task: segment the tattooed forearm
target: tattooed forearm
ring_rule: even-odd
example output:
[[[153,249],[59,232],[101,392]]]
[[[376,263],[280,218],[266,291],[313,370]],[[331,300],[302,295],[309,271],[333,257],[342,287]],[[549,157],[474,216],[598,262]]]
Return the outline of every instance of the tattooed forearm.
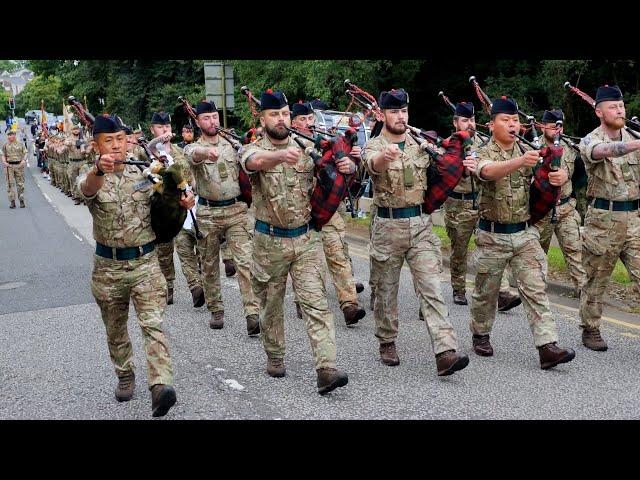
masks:
[[[598,144],[593,150],[592,155],[593,159],[613,158],[622,156],[628,153],[638,150],[639,146],[634,142],[626,142],[619,141],[615,142]]]

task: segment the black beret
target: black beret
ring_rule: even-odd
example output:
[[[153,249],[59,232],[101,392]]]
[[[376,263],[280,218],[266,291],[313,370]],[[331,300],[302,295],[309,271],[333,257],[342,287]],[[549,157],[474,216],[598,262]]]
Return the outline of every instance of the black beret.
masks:
[[[491,110],[491,115],[502,113],[513,115],[518,113],[518,107],[516,102],[512,98],[508,98],[505,96],[500,97],[500,98],[493,100]]]
[[[381,109],[393,109],[402,108],[408,105],[409,101],[408,94],[402,89],[393,89],[389,91],[382,91],[379,98],[379,105]]]
[[[474,117],[475,113],[474,111],[474,107],[473,103],[469,102],[458,102],[455,107],[455,111],[454,115],[460,117],[469,118]]]
[[[193,130],[193,126],[190,124],[184,124],[182,127],[182,129]]]
[[[128,126],[124,125],[123,128],[123,129],[126,134],[127,135],[131,135],[133,134],[133,130]]]
[[[562,110],[558,109],[552,110],[545,110],[541,120],[542,123],[555,123],[558,121],[564,121],[564,116]]]
[[[597,104],[603,101],[613,101],[622,100],[623,98],[622,94],[620,90],[617,86],[611,86],[605,85],[598,88],[597,91],[595,100],[596,104]]]
[[[299,103],[296,103],[291,106],[291,118],[294,118],[299,115],[308,115],[313,112],[313,108],[310,103],[304,103],[303,104],[301,100]]]
[[[329,109],[329,105],[319,99],[315,99],[310,102],[310,104],[313,109],[322,110],[327,110]]]
[[[207,101],[202,101],[197,104],[196,107],[196,115],[199,115],[205,113],[210,113],[217,112],[216,104],[212,101],[206,100]]]
[[[260,100],[261,106],[261,110],[274,109],[280,109],[287,105],[288,103],[287,99],[284,93],[269,89],[262,93]]]
[[[170,124],[171,120],[169,114],[165,112],[155,112],[152,116],[150,124],[166,125]]]
[[[103,115],[96,117],[92,132],[94,136],[100,133],[115,133],[123,130],[123,125],[116,116],[112,115]]]

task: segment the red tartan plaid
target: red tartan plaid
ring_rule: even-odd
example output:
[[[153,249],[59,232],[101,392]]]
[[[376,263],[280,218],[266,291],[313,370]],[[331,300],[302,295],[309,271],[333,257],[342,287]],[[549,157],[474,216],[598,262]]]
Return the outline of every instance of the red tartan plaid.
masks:
[[[534,224],[546,216],[558,202],[561,191],[560,187],[552,186],[549,182],[549,175],[552,167],[559,167],[561,158],[563,153],[563,147],[547,147],[541,149],[540,154],[543,158],[543,162],[534,168],[534,175],[530,190],[530,197],[529,201],[530,213],[530,223]]]
[[[464,167],[462,163],[465,157],[465,146],[470,145],[472,142],[467,131],[455,132],[449,139],[444,141],[442,146],[445,148],[445,153],[438,156],[435,162],[436,170],[437,174],[430,178],[428,186],[424,196],[424,212],[431,214],[442,205],[459,182],[462,177],[464,171]]]
[[[322,158],[316,164],[315,174],[317,181],[311,199],[311,212],[313,228],[319,231],[332,217],[345,197],[350,183],[355,175],[345,175],[339,172],[335,166],[335,162],[343,157],[348,156],[353,146],[357,141],[357,134],[355,128],[348,128],[343,136],[332,137],[331,140],[322,140],[319,145],[323,152]]]

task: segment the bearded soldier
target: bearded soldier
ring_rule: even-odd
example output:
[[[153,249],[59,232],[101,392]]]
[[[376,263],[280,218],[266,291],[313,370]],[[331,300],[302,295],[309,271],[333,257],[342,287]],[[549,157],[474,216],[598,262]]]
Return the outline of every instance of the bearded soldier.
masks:
[[[260,304],[260,323],[263,344],[267,357],[267,373],[273,377],[283,377],[286,371],[284,361],[285,345],[283,305],[287,279],[289,273],[302,310],[315,362],[318,392],[324,394],[348,383],[348,375],[336,368],[336,350],[333,317],[328,307],[318,254],[318,235],[311,226],[311,195],[314,183],[314,163],[312,158],[301,151],[286,131],[290,124],[290,110],[284,93],[269,90],[261,95],[260,123],[264,130],[264,137],[244,147],[241,156],[241,165],[251,177],[256,220],[253,241],[252,285]],[[337,169],[343,173],[354,173],[356,164],[345,158],[337,162]]]
[[[202,101],[196,105],[196,121],[202,133],[198,141],[185,146],[185,155],[190,165],[199,196],[198,203],[198,223],[204,238],[198,242],[203,264],[204,292],[208,309],[211,313],[209,324],[211,329],[221,329],[224,325],[224,306],[222,301],[219,263],[220,235],[224,234],[238,266],[238,282],[242,296],[248,335],[255,335],[260,332],[258,300],[253,293],[250,278],[251,239],[247,227],[247,202],[241,197],[238,155],[230,143],[222,139],[218,132],[220,125],[219,114],[214,102]]]
[[[580,290],[585,281],[585,270],[582,263],[582,242],[579,229],[581,222],[580,215],[575,207],[576,201],[571,198],[572,184],[569,180],[562,186],[560,198],[556,207],[557,223],[551,223],[552,212],[548,213],[546,217],[535,224],[540,231],[540,242],[544,252],[548,253],[553,233],[555,232],[558,242],[563,253],[574,288],[575,296],[580,296]],[[553,146],[555,136],[563,131],[562,127],[558,128],[556,123],[565,121],[562,110],[546,110],[542,117],[544,140],[547,146]],[[574,175],[576,153],[565,144],[561,161],[561,168],[566,169],[569,179]]]
[[[129,305],[132,298],[145,341],[148,383],[152,398],[152,413],[154,417],[165,415],[176,402],[176,394],[173,386],[173,371],[167,343],[162,327],[166,298],[166,282],[161,272],[154,246],[155,235],[151,227],[151,199],[154,189],[137,167],[120,163],[126,158],[126,137],[118,118],[99,116],[94,123],[92,143],[99,155],[94,168],[78,179],[78,194],[87,204],[93,219],[93,231],[96,242],[92,280],[92,292],[101,311],[102,319],[106,327],[109,352],[119,380],[115,393],[117,401],[129,401],[134,393],[135,379],[132,347],[127,328]],[[190,208],[195,203],[190,193],[180,201],[181,208]]]
[[[626,111],[621,91],[617,86],[605,86],[597,89],[595,112],[600,121],[600,126],[584,137],[580,143],[580,150],[588,175],[587,196],[591,199],[585,219],[582,255],[587,279],[581,294],[580,311],[583,344],[588,348],[598,351],[607,351],[607,344],[602,338],[599,330],[602,313],[602,299],[618,257],[626,267],[637,289],[640,288],[640,217],[638,213],[640,200],[640,140],[634,138],[624,130]]]
[[[427,174],[430,158],[406,132],[408,121],[408,94],[402,89],[381,92],[378,104],[382,111],[383,126],[381,135],[370,140],[366,143],[361,155],[364,163],[373,181],[374,202],[377,211],[372,228],[370,248],[372,276],[376,278],[376,294],[374,316],[381,360],[385,365],[394,366],[400,363],[395,343],[398,333],[397,299],[401,269],[405,260],[409,266],[436,358],[436,369],[439,376],[450,375],[466,367],[469,361],[468,356],[458,352],[458,344],[455,332],[449,320],[447,307],[443,300],[439,276],[441,263],[440,240],[433,231],[431,216],[422,211],[425,191],[428,187]]]

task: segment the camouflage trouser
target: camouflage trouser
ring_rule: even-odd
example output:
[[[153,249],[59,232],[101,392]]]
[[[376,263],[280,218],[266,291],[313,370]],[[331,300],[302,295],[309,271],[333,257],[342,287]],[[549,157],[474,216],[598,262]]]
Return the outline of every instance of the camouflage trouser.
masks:
[[[451,251],[450,264],[451,282],[454,292],[458,291],[465,292],[466,288],[467,260],[469,246],[469,242],[477,227],[477,223],[479,215],[478,210],[472,210],[473,200],[460,200],[452,198],[448,198],[444,205],[445,211],[444,217],[447,234],[451,242]],[[501,280],[500,292],[510,292],[510,287],[508,277],[510,268],[506,268]]]
[[[182,229],[175,238],[175,248],[180,261],[182,271],[187,281],[190,290],[198,286],[202,286],[201,276],[199,268],[199,252],[197,252],[197,242],[194,231]]]
[[[156,253],[152,252],[135,260],[120,261],[108,259],[95,255],[92,279],[92,292],[101,311],[102,320],[105,324],[109,351],[117,376],[122,377],[134,371],[133,352],[127,326],[130,298],[132,298],[144,339],[147,362],[147,372],[149,389],[156,384],[173,384],[172,364],[165,335],[162,328],[164,311],[166,304],[166,282],[160,271]]]
[[[539,243],[539,232],[534,226],[525,231],[509,234],[492,233],[479,230],[476,239],[477,248],[473,254],[476,268],[475,288],[472,296],[471,311],[472,318],[471,325],[471,332],[479,335],[490,334],[495,318],[501,277],[506,266],[510,265],[518,285],[518,290],[533,333],[534,342],[537,347],[557,340],[557,327],[550,311],[548,298],[546,292],[547,258]]]
[[[377,279],[374,275],[373,266],[373,260],[370,256],[370,264],[369,285],[372,298],[375,297],[376,291],[376,287]],[[370,223],[369,227],[370,241],[371,241],[372,228],[377,212],[377,206],[373,203],[371,203],[370,210]]]
[[[169,242],[156,244],[156,249],[160,267],[167,283],[167,288],[173,288],[174,286],[175,275],[174,256],[173,257],[174,249],[174,241],[173,239]]]
[[[583,226],[585,218],[588,205],[588,201],[586,193],[587,185],[585,184],[584,186],[574,191],[576,198],[576,202],[575,207],[579,214],[581,218],[581,224]]]
[[[13,201],[15,202],[15,191],[17,187],[18,199],[22,201],[24,198],[24,166],[13,165],[9,165],[5,170],[7,185],[8,198],[10,202]]]
[[[390,219],[377,217],[373,223],[370,250],[373,272],[377,280],[374,314],[376,326],[376,336],[381,344],[395,341],[398,333],[398,320],[397,299],[401,269],[406,258],[413,278],[414,288],[420,300],[420,307],[428,329],[434,354],[438,354],[448,350],[457,350],[458,346],[455,332],[448,319],[448,309],[443,300],[439,275],[442,271],[441,241],[432,230],[431,216],[425,214],[419,216],[403,219]]]
[[[60,176],[62,180],[62,188],[63,192],[68,193],[70,192],[70,185],[68,172],[68,168],[69,162],[67,161],[68,162],[61,163],[60,174]]]
[[[57,161],[51,157],[48,157],[48,165],[51,182],[50,182],[52,186],[57,186]]]
[[[572,198],[569,202],[563,205],[556,207],[557,221],[556,225],[551,223],[551,212],[536,224],[536,228],[540,231],[540,243],[545,253],[548,253],[553,233],[555,232],[557,239],[566,261],[569,273],[573,282],[575,288],[581,288],[586,279],[586,274],[582,262],[582,242],[579,229],[581,220],[579,214],[574,207],[576,201]]]
[[[220,246],[220,254],[223,261],[231,260],[233,259],[233,255],[229,246],[229,244],[224,236],[224,234],[220,240],[221,241]]]
[[[83,161],[69,161],[67,168],[67,174],[69,181],[70,186],[70,190],[74,198],[79,198],[75,192],[75,184],[82,166],[83,166]]]
[[[640,218],[638,210],[629,212],[602,210],[589,206],[585,221],[582,257],[587,279],[581,293],[580,308],[581,326],[590,329],[599,328],[602,312],[602,300],[618,257],[626,267],[635,285],[637,292],[640,287]]]
[[[198,210],[198,224],[204,238],[199,241],[199,246],[202,265],[204,288],[207,307],[210,312],[223,311],[224,307],[222,299],[220,275],[220,259],[219,255],[220,247],[220,233],[224,235],[233,255],[236,266],[238,282],[242,297],[245,316],[259,313],[258,301],[252,290],[250,265],[252,249],[251,238],[247,225],[247,205],[243,202],[238,202],[232,205],[223,207],[211,207],[199,205]]]
[[[336,353],[334,320],[328,306],[325,287],[321,273],[322,269],[318,253],[318,234],[313,230],[305,234],[294,238],[282,238],[255,232],[253,240],[252,283],[254,292],[259,300],[261,336],[266,355],[271,358],[283,358],[285,354],[285,338],[283,305],[288,273],[291,275],[294,290],[301,307],[315,362],[315,368],[336,368]]]

